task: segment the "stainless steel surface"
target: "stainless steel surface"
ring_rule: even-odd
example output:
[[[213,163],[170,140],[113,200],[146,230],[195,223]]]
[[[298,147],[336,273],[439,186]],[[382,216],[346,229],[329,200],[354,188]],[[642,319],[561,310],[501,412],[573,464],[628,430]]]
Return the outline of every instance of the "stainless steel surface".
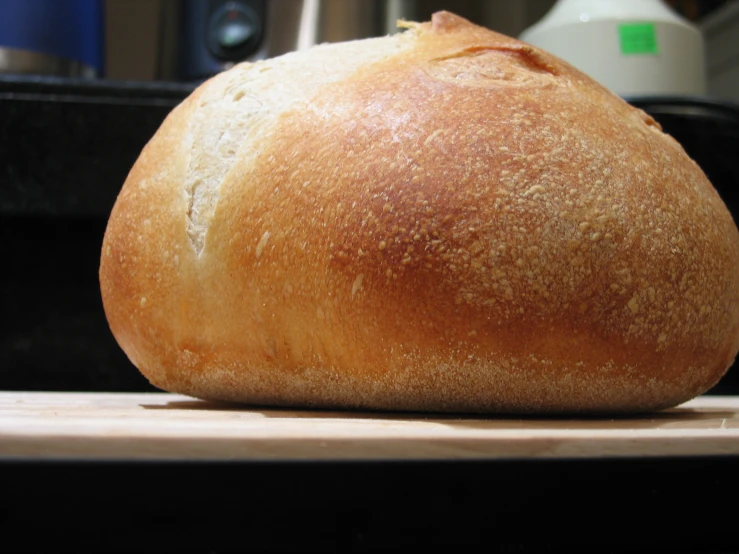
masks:
[[[0,48],[0,74],[46,75],[51,76],[92,78],[97,75],[96,70],[92,67],[71,59],[24,50],[8,48]]]
[[[400,19],[415,19],[418,12],[418,0],[379,0],[375,1],[359,0],[271,0],[268,5],[267,36],[263,46],[255,58],[269,58],[293,51],[306,49],[314,45],[329,42],[338,42],[386,35],[397,32],[396,21]]]

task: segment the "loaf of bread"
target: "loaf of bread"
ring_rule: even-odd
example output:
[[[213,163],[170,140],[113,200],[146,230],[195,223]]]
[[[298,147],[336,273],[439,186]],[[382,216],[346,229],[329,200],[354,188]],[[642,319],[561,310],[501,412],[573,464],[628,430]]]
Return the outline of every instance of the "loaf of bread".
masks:
[[[170,114],[133,167],[112,212],[104,239],[100,272],[102,296],[111,330],[128,357],[157,388],[209,399],[279,406],[505,413],[620,413],[664,409],[703,393],[718,381],[739,351],[739,233],[728,210],[699,167],[657,123],[564,62],[543,51],[441,11],[428,24],[405,23],[407,31],[394,36],[320,46],[265,61],[238,65],[206,82]]]

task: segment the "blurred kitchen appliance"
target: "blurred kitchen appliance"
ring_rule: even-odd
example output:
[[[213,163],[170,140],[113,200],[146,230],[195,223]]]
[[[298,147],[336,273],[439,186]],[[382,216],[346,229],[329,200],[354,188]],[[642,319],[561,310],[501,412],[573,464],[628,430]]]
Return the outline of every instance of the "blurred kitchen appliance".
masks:
[[[396,23],[397,19],[415,19],[418,0],[183,0],[180,5],[177,45],[177,79],[184,81],[202,80],[241,61],[252,61],[276,56],[326,42],[337,42],[386,35],[397,31]]]
[[[546,50],[569,62],[621,96],[674,95],[704,95],[706,82],[703,37],[697,28],[675,13],[660,0],[559,0],[542,20],[521,33],[521,39]]]
[[[93,77],[102,75],[104,52],[104,25],[103,6],[100,0],[1,0],[0,5],[0,74],[25,74],[73,77]]]
[[[184,80],[194,80],[214,74],[237,62],[254,58],[262,45],[266,21],[266,0],[183,0],[180,19],[179,52],[179,77]]]

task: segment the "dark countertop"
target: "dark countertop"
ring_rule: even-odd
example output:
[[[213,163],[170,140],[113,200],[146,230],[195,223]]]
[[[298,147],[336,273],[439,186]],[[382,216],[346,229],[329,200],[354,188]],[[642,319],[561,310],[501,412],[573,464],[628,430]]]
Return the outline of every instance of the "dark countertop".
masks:
[[[141,150],[172,108],[192,91],[193,86],[167,83],[144,83],[93,81],[81,79],[0,77],[0,214],[23,215],[45,215],[75,217],[90,216],[107,217],[123,182]]]
[[[739,495],[739,465],[735,458],[685,459],[463,462],[285,463],[43,463],[0,463],[4,482],[0,521],[3,543],[16,552],[425,552],[548,553],[686,553],[721,554],[739,551],[734,501]]]
[[[100,251],[107,218],[131,166],[168,113],[193,90],[194,84],[118,82],[58,78],[0,76],[0,256],[6,262],[0,276],[0,304],[4,317],[0,319],[0,390],[80,390],[139,391],[154,390],[130,363],[112,337],[104,317],[97,276]]]

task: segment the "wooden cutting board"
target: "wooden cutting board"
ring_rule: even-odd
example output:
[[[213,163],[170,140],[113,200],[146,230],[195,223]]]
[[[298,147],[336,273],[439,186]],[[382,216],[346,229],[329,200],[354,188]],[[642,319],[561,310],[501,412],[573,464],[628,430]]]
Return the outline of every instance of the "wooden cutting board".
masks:
[[[453,460],[677,456],[739,455],[739,397],[700,397],[677,408],[644,416],[618,419],[592,418],[575,419],[500,417],[458,415],[321,411],[234,407],[166,393],[140,394],[54,393],[0,392],[0,459],[235,460]]]

